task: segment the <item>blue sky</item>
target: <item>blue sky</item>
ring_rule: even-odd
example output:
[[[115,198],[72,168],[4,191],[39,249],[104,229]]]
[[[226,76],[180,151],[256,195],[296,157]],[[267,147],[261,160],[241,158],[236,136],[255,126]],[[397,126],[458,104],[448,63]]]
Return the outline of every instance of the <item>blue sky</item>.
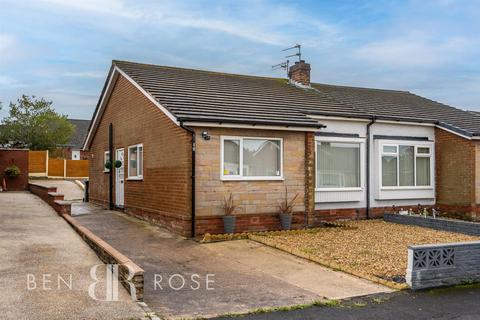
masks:
[[[163,1],[147,0],[137,1],[115,0],[0,0],[0,100],[3,104],[0,118],[7,114],[8,103],[24,93],[53,100],[56,110],[73,118],[90,119],[113,58],[158,64],[268,76],[284,76],[282,71],[271,71],[270,66],[283,60],[282,49],[296,43],[303,44],[303,57],[312,64],[312,78],[315,82],[406,90],[464,109],[480,110],[480,0],[347,1],[253,1],[231,0]]]

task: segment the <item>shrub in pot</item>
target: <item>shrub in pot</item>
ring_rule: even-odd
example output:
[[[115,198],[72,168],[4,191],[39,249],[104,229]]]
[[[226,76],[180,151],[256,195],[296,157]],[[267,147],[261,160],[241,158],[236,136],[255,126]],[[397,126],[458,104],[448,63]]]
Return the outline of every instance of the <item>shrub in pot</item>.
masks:
[[[112,166],[112,162],[110,161],[106,161],[104,167],[105,165],[105,169],[110,170],[111,170]]]
[[[18,177],[21,173],[21,171],[18,166],[14,165],[12,165],[8,167],[4,170],[5,177],[6,176],[9,178],[14,178]]]
[[[122,162],[119,160],[115,160],[114,164],[115,168],[120,168],[122,166]]]
[[[224,210],[223,222],[224,228],[224,232],[227,234],[231,234],[235,233],[235,230],[236,218],[233,214],[237,208],[238,206],[234,204],[232,192],[228,195],[229,196],[224,198],[223,208]]]
[[[280,203],[278,207],[281,226],[282,230],[289,230],[291,229],[293,208],[297,199],[299,195],[298,192],[290,201],[288,198],[288,191],[286,186],[285,189],[285,196],[281,203]]]

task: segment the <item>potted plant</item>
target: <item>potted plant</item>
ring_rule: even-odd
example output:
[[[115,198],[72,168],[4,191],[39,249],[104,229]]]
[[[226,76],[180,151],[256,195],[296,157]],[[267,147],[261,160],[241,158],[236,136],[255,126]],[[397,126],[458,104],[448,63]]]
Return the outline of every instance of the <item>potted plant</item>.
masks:
[[[120,168],[122,166],[122,162],[119,160],[115,160],[114,163],[115,168]]]
[[[292,219],[293,208],[297,199],[299,195],[298,193],[290,200],[288,200],[288,191],[286,186],[285,189],[285,196],[282,202],[279,204],[278,208],[280,213],[279,214],[282,230],[289,230],[291,229]]]
[[[107,162],[106,160],[104,167],[105,165],[105,169],[108,171],[111,170],[112,166],[112,163],[109,159]]]
[[[226,197],[225,196],[223,205],[224,213],[226,215],[223,216],[224,232],[227,234],[233,234],[235,231],[235,226],[236,218],[233,214],[238,207],[238,206],[234,204],[233,197],[232,193],[229,193],[228,197]]]
[[[21,173],[21,171],[19,167],[15,165],[11,165],[4,170],[4,177],[2,183],[2,188],[0,189],[7,191],[7,180],[10,179],[14,179],[20,175]]]

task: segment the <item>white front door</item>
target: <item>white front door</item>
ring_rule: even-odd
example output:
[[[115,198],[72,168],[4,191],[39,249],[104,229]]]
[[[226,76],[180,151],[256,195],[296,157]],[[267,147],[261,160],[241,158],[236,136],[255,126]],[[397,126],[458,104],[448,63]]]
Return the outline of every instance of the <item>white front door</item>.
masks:
[[[123,207],[124,205],[124,150],[123,148],[121,149],[117,149],[116,152],[116,156],[115,160],[117,160],[121,161],[121,165],[120,167],[115,169],[116,171],[116,181],[115,188],[116,192],[115,203],[117,207]]]

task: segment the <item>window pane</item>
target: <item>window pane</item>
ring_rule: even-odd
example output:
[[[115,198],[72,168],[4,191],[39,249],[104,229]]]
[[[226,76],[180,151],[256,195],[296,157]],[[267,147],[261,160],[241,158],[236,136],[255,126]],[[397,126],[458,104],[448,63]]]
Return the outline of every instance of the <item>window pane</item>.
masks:
[[[240,140],[224,140],[224,170],[223,175],[239,175],[240,161]]]
[[[397,160],[396,156],[382,156],[382,186],[397,186]]]
[[[414,180],[414,146],[399,146],[399,186],[414,186],[415,181]]]
[[[417,157],[416,160],[416,172],[417,186],[430,186],[430,157]]]
[[[137,148],[135,147],[131,148],[129,148],[129,176],[137,176]]]
[[[386,153],[397,153],[397,147],[395,146],[383,146],[383,152]]]
[[[281,161],[280,158],[281,154],[280,147],[280,141],[276,140],[252,139],[243,139],[243,176],[280,176],[280,165]]]
[[[138,174],[139,176],[143,176],[143,148],[144,147],[140,146],[138,148]]]
[[[430,152],[430,148],[428,147],[418,147],[417,149],[417,153],[420,154],[429,154]]]
[[[336,187],[360,187],[360,173],[359,169],[360,157],[360,145],[351,143],[340,143],[320,142],[317,147],[317,186],[321,188]]]

